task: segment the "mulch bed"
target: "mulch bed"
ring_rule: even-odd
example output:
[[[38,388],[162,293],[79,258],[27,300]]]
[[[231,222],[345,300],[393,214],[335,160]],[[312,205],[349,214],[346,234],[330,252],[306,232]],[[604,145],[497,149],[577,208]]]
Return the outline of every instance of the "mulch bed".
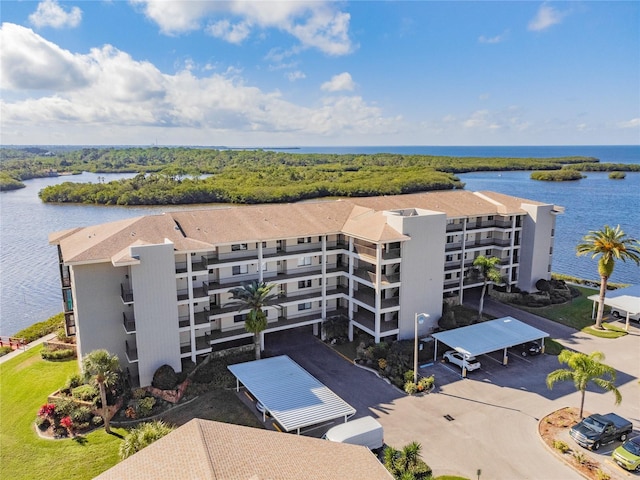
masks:
[[[573,468],[589,479],[598,480],[603,480],[609,478],[606,473],[601,470],[602,467],[599,462],[588,454],[589,451],[580,447],[572,448],[569,444],[569,450],[565,453],[554,447],[554,440],[559,440],[561,432],[567,430],[573,425],[580,422],[579,408],[565,407],[546,416],[539,422],[539,433],[542,439],[559,458],[561,458]],[[585,417],[590,413],[584,412]]]

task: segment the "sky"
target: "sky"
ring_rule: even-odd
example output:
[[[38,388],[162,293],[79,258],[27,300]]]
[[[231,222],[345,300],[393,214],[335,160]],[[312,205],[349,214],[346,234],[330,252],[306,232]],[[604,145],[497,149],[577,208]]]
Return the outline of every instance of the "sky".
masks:
[[[2,1],[0,8],[0,144],[5,145],[189,145],[241,147],[447,145],[597,145],[640,144],[640,1],[562,1],[558,2],[442,1],[177,1],[141,0],[119,1]]]

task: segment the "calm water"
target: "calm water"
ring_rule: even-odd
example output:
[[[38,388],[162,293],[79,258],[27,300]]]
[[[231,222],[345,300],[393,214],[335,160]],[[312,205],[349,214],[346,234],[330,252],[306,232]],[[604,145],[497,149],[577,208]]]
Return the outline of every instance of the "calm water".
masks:
[[[25,182],[26,188],[17,191],[0,193],[0,334],[9,335],[31,324],[45,319],[62,310],[57,267],[56,248],[48,245],[48,233],[70,228],[108,222],[130,217],[194,207],[107,207],[76,205],[57,205],[43,204],[36,195],[45,186],[69,181],[80,182],[98,182],[98,175],[86,173],[79,176],[36,179]],[[588,173],[588,178],[575,182],[553,183],[530,181],[528,172],[490,172],[459,175],[468,190],[490,190],[556,204],[566,207],[566,213],[558,217],[553,271],[588,278],[596,278],[596,262],[586,258],[575,258],[575,246],[588,230],[601,228],[606,222],[612,225],[620,224],[629,236],[640,239],[640,173],[629,173],[624,181],[610,181],[605,173]],[[461,156],[481,156],[544,157],[577,155],[594,156],[605,162],[640,163],[640,146],[604,147],[361,147],[330,148],[326,147],[295,149],[291,153],[372,153],[381,152]],[[633,264],[618,263],[612,281],[637,284],[640,280],[640,270]],[[108,180],[131,177],[133,175],[104,175]]]

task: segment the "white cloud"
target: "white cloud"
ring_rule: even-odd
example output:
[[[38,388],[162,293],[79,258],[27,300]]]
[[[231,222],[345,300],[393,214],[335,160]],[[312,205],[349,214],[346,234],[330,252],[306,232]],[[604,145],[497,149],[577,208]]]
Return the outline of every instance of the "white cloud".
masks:
[[[489,99],[490,98],[490,94],[486,93],[484,93],[480,95],[479,98],[481,101],[485,101]]]
[[[640,118],[634,118],[630,120],[618,123],[619,128],[640,128]]]
[[[239,44],[249,36],[251,28],[250,24],[246,22],[240,22],[232,25],[228,20],[222,20],[210,25],[205,29],[207,33],[215,37],[220,38],[230,43]]]
[[[338,9],[338,3],[329,1],[303,2],[293,1],[267,2],[236,0],[222,2],[216,1],[191,1],[171,2],[160,0],[131,0],[146,16],[157,24],[162,32],[169,35],[178,34],[200,29],[203,19],[210,22],[205,30],[212,35],[232,43],[240,43],[251,35],[253,31],[273,28],[288,33],[298,40],[302,48],[315,48],[329,55],[343,55],[351,52],[354,48],[348,35],[350,15]]]
[[[297,70],[296,71],[288,72],[286,75],[289,81],[293,82],[298,80],[305,79],[306,75],[301,71]]]
[[[62,28],[67,26],[72,27],[76,27],[80,24],[82,17],[82,12],[80,8],[76,6],[72,7],[69,11],[65,11],[58,3],[57,0],[44,0],[38,4],[36,11],[29,16],[29,21],[35,26],[39,28],[49,26],[55,28]]]
[[[508,35],[508,31],[506,31],[501,34],[491,37],[487,37],[483,35],[481,35],[477,40],[481,43],[491,44],[495,44],[500,43],[506,39]]]
[[[323,99],[316,105],[303,105],[287,101],[279,91],[268,92],[246,84],[239,71],[230,69],[222,73],[209,72],[203,77],[197,77],[188,60],[177,74],[164,74],[152,63],[136,60],[126,53],[110,45],[92,49],[87,55],[70,52],[46,40],[31,30],[14,24],[4,24],[0,32],[2,44],[1,72],[2,88],[10,90],[15,98],[2,97],[0,122],[3,132],[15,132],[11,138],[17,140],[28,133],[33,139],[38,133],[64,134],[67,142],[84,143],[103,143],[110,134],[116,144],[134,136],[134,132],[166,136],[166,128],[185,135],[175,139],[174,143],[185,143],[191,138],[211,138],[214,133],[222,138],[249,134],[274,141],[268,134],[308,137],[319,136],[380,135],[393,132],[399,119],[386,117],[378,107],[369,104],[360,97],[335,96]],[[335,84],[344,89],[352,88],[351,76],[343,74]],[[93,138],[79,134],[90,130],[94,132]],[[293,72],[294,77],[303,79],[305,74]]]
[[[561,22],[568,12],[561,12],[554,8],[546,4],[542,4],[539,9],[535,17],[529,22],[528,29],[531,31],[541,31]]]
[[[343,72],[343,73],[333,76],[330,81],[326,82],[321,85],[321,89],[324,91],[334,92],[341,91],[351,91],[355,88],[355,84],[352,79],[351,75],[347,72]]]
[[[79,88],[87,84],[86,64],[68,51],[61,48],[36,34],[30,29],[10,23],[4,23],[0,29],[0,43],[2,47],[0,51],[0,85],[3,89],[14,90],[48,90],[65,91]]]

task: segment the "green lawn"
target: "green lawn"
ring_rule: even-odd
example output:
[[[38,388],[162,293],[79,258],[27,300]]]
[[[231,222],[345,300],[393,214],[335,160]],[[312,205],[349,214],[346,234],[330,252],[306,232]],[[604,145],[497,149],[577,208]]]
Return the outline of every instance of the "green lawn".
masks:
[[[108,435],[101,429],[88,434],[83,442],[71,440],[51,440],[39,438],[34,428],[33,423],[39,407],[45,403],[48,395],[62,386],[70,375],[78,372],[78,365],[75,360],[63,362],[47,362],[41,359],[40,354],[41,347],[37,346],[0,365],[0,460],[3,478],[33,480],[33,479],[60,480],[71,478],[78,479],[90,479],[114,465],[118,462],[118,448],[121,440],[113,435]],[[111,429],[123,436],[126,430],[118,429]]]

